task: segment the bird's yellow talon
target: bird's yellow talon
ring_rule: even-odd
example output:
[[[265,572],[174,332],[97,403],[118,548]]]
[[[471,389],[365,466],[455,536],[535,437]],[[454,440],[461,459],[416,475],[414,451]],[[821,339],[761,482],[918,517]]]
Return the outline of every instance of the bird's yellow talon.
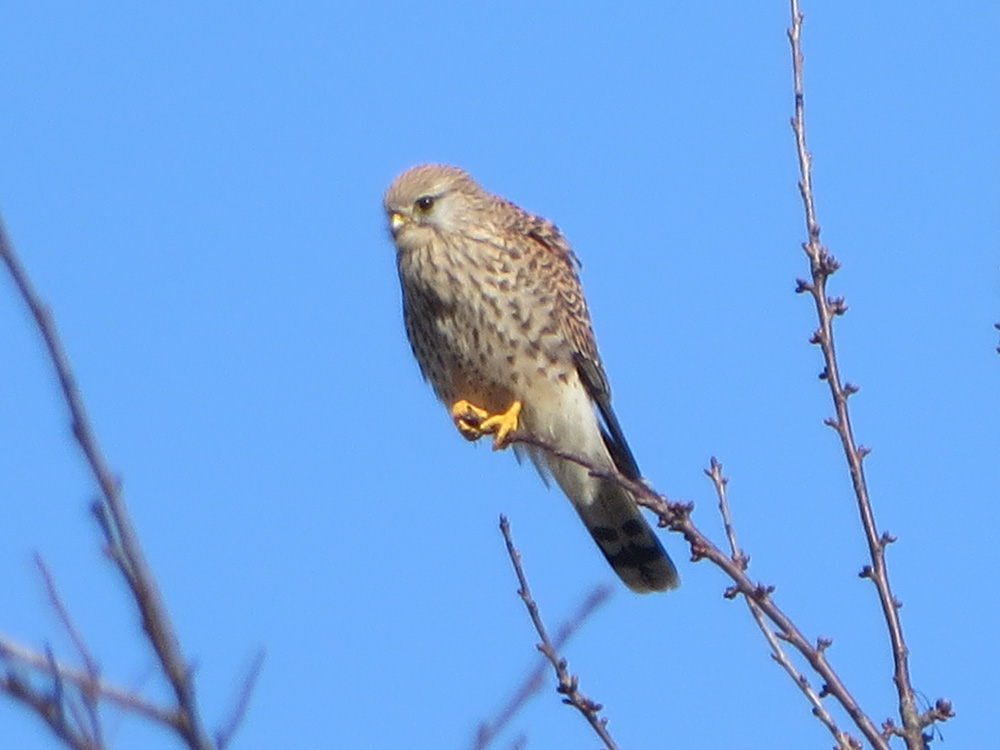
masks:
[[[464,399],[460,399],[453,404],[450,410],[451,415],[456,426],[460,432],[467,440],[472,441],[478,440],[485,433],[480,428],[482,422],[490,416],[487,411],[475,406]]]
[[[480,429],[485,432],[494,432],[493,450],[498,450],[504,448],[506,439],[509,433],[517,428],[522,405],[521,401],[514,401],[506,412],[489,417],[481,423]]]
[[[472,404],[464,399],[460,399],[453,404],[450,411],[452,417],[458,429],[467,440],[474,441],[487,434],[494,433],[493,449],[498,450],[503,448],[508,434],[517,428],[522,405],[521,401],[514,401],[505,413],[491,415],[485,410]]]

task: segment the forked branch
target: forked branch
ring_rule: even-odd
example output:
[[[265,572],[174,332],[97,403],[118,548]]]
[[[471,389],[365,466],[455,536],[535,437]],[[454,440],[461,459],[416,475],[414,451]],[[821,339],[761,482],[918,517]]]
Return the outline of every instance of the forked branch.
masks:
[[[161,668],[173,690],[177,704],[176,721],[172,724],[191,750],[210,750],[213,746],[204,729],[195,697],[191,672],[181,652],[174,628],[155,580],[142,552],[118,483],[107,464],[91,427],[81,396],[50,312],[41,302],[15,252],[0,219],[0,255],[20,295],[29,309],[44,342],[70,414],[72,432],[84,454],[101,493],[93,508],[105,536],[108,553],[124,578],[138,607],[145,632],[156,653]],[[16,675],[12,686],[8,678],[7,688],[18,688]],[[54,670],[54,679],[60,679],[59,670]]]
[[[889,750],[888,742],[869,716],[863,711],[826,658],[827,641],[810,642],[772,598],[773,587],[753,582],[744,571],[745,560],[735,560],[712,542],[691,520],[692,504],[670,501],[646,483],[633,481],[616,470],[608,470],[597,466],[587,459],[558,449],[548,443],[520,431],[508,436],[509,443],[522,443],[536,447],[588,469],[591,475],[617,483],[633,495],[638,504],[654,512],[658,517],[660,526],[682,534],[689,545],[693,561],[707,559],[721,569],[733,582],[725,594],[731,599],[740,594],[754,603],[775,628],[779,638],[792,645],[804,658],[823,681],[825,693],[834,697],[843,708],[874,749]]]

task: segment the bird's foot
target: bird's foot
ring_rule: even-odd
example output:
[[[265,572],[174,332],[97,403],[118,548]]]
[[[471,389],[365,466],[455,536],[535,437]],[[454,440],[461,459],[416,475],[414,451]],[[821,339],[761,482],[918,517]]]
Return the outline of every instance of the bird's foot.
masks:
[[[453,420],[457,428],[466,439],[472,441],[478,440],[485,433],[481,429],[482,423],[490,416],[487,411],[476,406],[464,399],[460,399],[453,404],[450,411]]]
[[[498,450],[504,448],[507,436],[517,428],[522,405],[521,401],[514,401],[505,412],[491,415],[488,411],[474,405],[464,399],[460,399],[452,405],[450,412],[456,426],[460,432],[467,440],[474,441],[491,432],[494,436],[493,449]]]

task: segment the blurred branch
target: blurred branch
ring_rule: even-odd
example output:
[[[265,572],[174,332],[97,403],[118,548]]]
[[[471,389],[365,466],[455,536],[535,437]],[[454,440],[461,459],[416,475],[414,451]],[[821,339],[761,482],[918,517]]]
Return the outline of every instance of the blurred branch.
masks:
[[[896,686],[902,728],[891,727],[891,733],[903,737],[909,750],[923,750],[925,743],[923,730],[933,722],[950,718],[950,712],[942,717],[918,713],[909,674],[908,655],[898,612],[900,604],[892,594],[885,559],[885,547],[895,540],[888,532],[878,533],[863,471],[863,459],[870,450],[855,443],[848,408],[848,398],[859,389],[850,383],[841,383],[834,343],[833,320],[847,311],[844,299],[827,297],[826,282],[840,265],[820,242],[820,227],[816,217],[811,180],[811,157],[806,146],[803,83],[803,57],[801,49],[801,33],[803,17],[796,0],[791,0],[791,27],[787,30],[791,48],[794,84],[795,112],[791,122],[795,137],[800,173],[799,187],[804,209],[808,240],[802,245],[810,261],[811,281],[799,280],[796,292],[813,296],[819,324],[810,341],[822,349],[825,365],[821,378],[827,381],[837,416],[825,421],[838,433],[847,462],[871,560],[863,569],[861,575],[872,580],[876,587],[891,642],[894,666],[894,682]]]
[[[84,665],[89,679],[85,682],[79,683],[80,693],[87,714],[90,727],[89,736],[96,746],[103,747],[103,735],[97,703],[98,694],[92,687],[99,682],[99,669],[86,644],[69,614],[68,610],[59,595],[52,575],[40,555],[36,554],[34,560],[42,576],[50,602],[55,610],[60,621],[77,650]],[[58,668],[55,668],[53,677],[61,679]],[[54,664],[54,657],[49,660]],[[82,720],[79,725],[84,726]]]
[[[216,750],[224,750],[230,743],[236,731],[244,719],[249,702],[251,696],[262,669],[265,656],[265,652],[260,649],[253,659],[245,676],[234,706],[230,713],[230,716],[221,729],[216,732]]]
[[[542,657],[537,665],[529,674],[507,704],[492,721],[483,722],[478,729],[473,745],[474,750],[485,750],[527,702],[543,688],[543,675],[546,668],[546,658]],[[561,625],[552,641],[554,649],[558,651],[595,611],[606,602],[613,590],[607,586],[598,586],[591,591],[574,615]]]
[[[84,727],[80,725],[72,726],[68,720],[65,712],[66,704],[58,671],[54,674],[51,691],[44,691],[33,687],[30,682],[24,679],[11,669],[0,675],[0,690],[27,707],[44,721],[52,731],[66,746],[75,750],[104,750],[104,744],[98,744],[88,736]]]
[[[73,683],[81,692],[89,691],[126,710],[158,722],[171,725],[175,724],[175,714],[144,699],[129,690],[115,686],[93,675],[88,671],[76,669],[54,660],[43,654],[21,645],[0,633],[0,661],[4,662],[10,672],[19,666],[38,671],[64,682]]]
[[[500,515],[500,528],[505,540],[507,550],[515,570],[519,585],[518,593],[525,605],[541,641],[536,647],[548,659],[555,671],[559,682],[557,691],[565,696],[564,702],[576,708],[585,718],[604,743],[607,750],[619,750],[606,728],[607,718],[599,715],[604,706],[591,700],[578,690],[578,677],[569,673],[566,660],[559,657],[556,647],[550,639],[539,614],[538,607],[531,595],[521,563],[520,554],[514,546],[507,517]]]
[[[841,730],[823,704],[820,695],[815,692],[805,675],[796,668],[780,644],[778,636],[765,621],[764,614],[754,600],[743,597],[756,623],[771,647],[772,657],[788,674],[813,706],[813,713],[830,731],[837,743],[837,750],[860,750],[861,744],[847,733]],[[722,516],[731,551],[731,559],[745,571],[750,559],[738,546],[728,504],[726,488],[729,480],[722,475],[722,465],[713,456],[710,468],[704,471],[714,485],[719,502],[719,509]]]
[[[0,219],[0,254],[16,287],[32,315],[45,344],[71,416],[72,431],[101,490],[101,498],[93,507],[105,536],[109,555],[125,579],[141,615],[144,630],[155,651],[163,672],[172,688],[178,705],[177,718],[173,725],[191,750],[211,750],[212,744],[204,730],[195,697],[191,673],[180,650],[178,639],[155,580],[143,554],[117,480],[113,477],[90,425],[80,393],[50,312],[41,302],[15,252]]]

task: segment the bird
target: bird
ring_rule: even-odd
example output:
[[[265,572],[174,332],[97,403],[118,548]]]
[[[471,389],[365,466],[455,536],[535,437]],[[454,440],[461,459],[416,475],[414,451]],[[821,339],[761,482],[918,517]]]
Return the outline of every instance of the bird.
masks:
[[[639,593],[669,590],[679,585],[678,571],[629,491],[610,477],[616,471],[633,482],[644,481],[611,404],[611,391],[598,351],[577,270],[580,263],[557,225],[483,189],[463,168],[440,164],[422,164],[405,170],[389,186],[382,201],[396,254],[406,334],[422,374],[448,409],[456,428],[470,441],[492,434],[494,449],[505,448],[510,437],[524,434],[535,440],[513,444],[517,456],[527,454],[545,479],[551,475],[566,495],[607,561],[627,587]],[[590,468],[555,454],[553,450],[586,460]],[[593,476],[592,468],[609,476]]]

